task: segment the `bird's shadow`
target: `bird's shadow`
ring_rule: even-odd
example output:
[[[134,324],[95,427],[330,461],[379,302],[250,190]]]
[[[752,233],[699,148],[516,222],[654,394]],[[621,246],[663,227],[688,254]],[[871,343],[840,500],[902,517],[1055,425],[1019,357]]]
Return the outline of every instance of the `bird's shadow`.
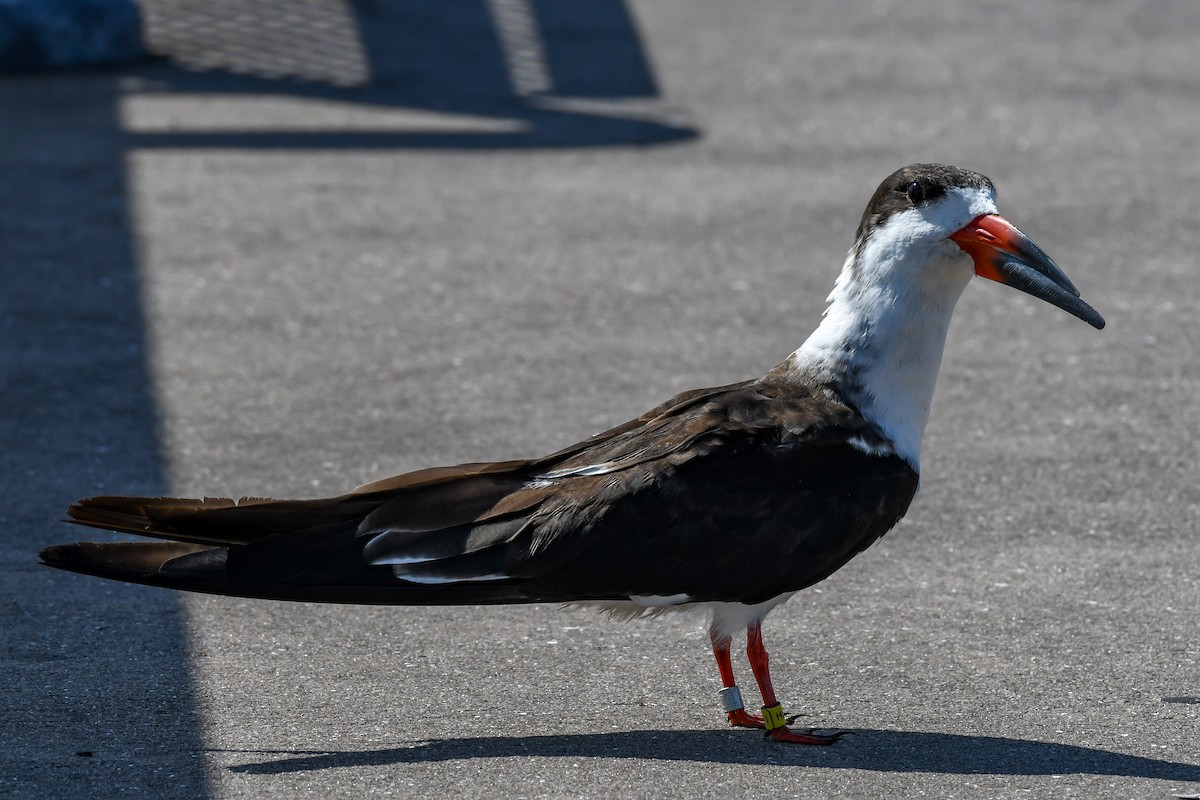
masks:
[[[862,729],[831,747],[788,746],[764,741],[755,732],[726,730],[636,731],[560,735],[475,737],[418,741],[402,747],[352,751],[224,751],[293,756],[231,766],[230,771],[247,774],[274,775],[350,767],[363,767],[487,758],[562,757],[628,758],[753,765],[776,764],[908,773],[1027,775],[1089,774],[1160,779],[1181,782],[1200,782],[1200,764],[1168,761],[1067,744],[1013,738],[895,730]]]

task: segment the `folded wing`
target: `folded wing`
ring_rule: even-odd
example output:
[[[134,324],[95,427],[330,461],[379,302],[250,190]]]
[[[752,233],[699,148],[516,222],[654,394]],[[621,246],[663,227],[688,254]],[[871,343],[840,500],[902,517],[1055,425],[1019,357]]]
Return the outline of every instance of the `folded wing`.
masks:
[[[168,540],[164,542],[84,543],[47,549],[41,556],[50,565],[130,581],[226,594],[316,601],[415,604],[612,600],[648,595],[755,602],[820,581],[889,529],[905,511],[916,489],[916,474],[854,410],[827,395],[817,398],[793,386],[756,381],[687,393],[637,419],[540,460],[463,465],[419,471],[367,485],[341,497],[303,501],[142,498],[93,498],[70,508],[73,522]]]

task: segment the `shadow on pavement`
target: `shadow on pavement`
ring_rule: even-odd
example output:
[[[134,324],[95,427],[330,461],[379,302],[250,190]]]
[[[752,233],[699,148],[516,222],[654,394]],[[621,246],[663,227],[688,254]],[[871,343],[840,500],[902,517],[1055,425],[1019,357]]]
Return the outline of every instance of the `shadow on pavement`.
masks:
[[[827,748],[777,745],[763,741],[761,735],[751,731],[637,731],[613,733],[517,737],[487,737],[426,741],[407,747],[360,751],[277,751],[282,755],[298,756],[229,767],[230,771],[251,774],[281,774],[346,767],[376,766],[484,758],[559,757],[632,758],[738,764],[786,764],[905,773],[1028,775],[1085,774],[1158,779],[1185,782],[1200,781],[1200,765],[1132,756],[1094,748],[1010,738],[866,729],[852,732],[858,735]]]
[[[317,0],[285,4],[246,0],[143,0],[149,49],[167,61],[138,71],[142,81],[135,90],[147,95],[182,92],[212,95],[257,95],[334,101],[410,114],[410,119],[393,113],[366,129],[318,122],[281,130],[233,123],[214,130],[208,119],[193,125],[172,123],[131,132],[133,146],[141,148],[473,149],[560,148],[662,144],[696,138],[697,131],[659,104],[660,92],[634,20],[623,0],[463,0],[449,4],[418,0]]]
[[[149,148],[515,148],[649,145],[695,138],[696,132],[656,106],[659,88],[624,0],[464,0],[458,3],[389,0],[287,0],[140,0],[156,62],[120,71],[0,79],[0,239],[5,245],[0,267],[0,457],[5,481],[0,486],[0,689],[9,699],[0,728],[1,791],[33,796],[101,796],[148,789],[159,796],[207,796],[202,739],[189,673],[183,603],[175,596],[53,572],[37,565],[37,549],[73,535],[57,523],[70,500],[96,493],[157,494],[168,492],[142,303],[142,271],[129,170],[137,151]],[[211,104],[230,97],[303,103],[300,128],[278,127],[256,107],[230,120]],[[305,116],[331,103],[389,112],[365,130],[344,113],[329,125]],[[166,115],[130,113],[129,100],[174,101]]]
[[[5,255],[0,260],[0,443],[0,618],[0,690],[5,698],[0,716],[0,795],[107,797],[122,787],[158,789],[160,796],[204,796],[207,792],[187,663],[183,611],[178,597],[76,578],[37,565],[38,549],[74,534],[60,523],[68,503],[82,495],[107,492],[160,494],[167,488],[158,435],[158,413],[147,362],[139,264],[134,237],[124,146],[117,118],[117,92],[111,77],[93,76],[0,80],[0,237]]]

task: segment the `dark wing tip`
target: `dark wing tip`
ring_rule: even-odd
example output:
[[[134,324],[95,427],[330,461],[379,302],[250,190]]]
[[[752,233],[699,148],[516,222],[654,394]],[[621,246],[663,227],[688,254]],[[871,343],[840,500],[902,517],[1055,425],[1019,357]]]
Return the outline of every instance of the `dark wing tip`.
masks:
[[[42,549],[39,553],[40,563],[54,568],[107,578],[137,582],[145,582],[157,575],[164,566],[173,559],[215,549],[204,545],[179,542],[138,542],[79,542],[52,546]]]
[[[75,544],[58,545],[47,547],[39,551],[39,562],[44,565],[60,568],[71,568],[67,565],[80,563],[85,560],[80,542]]]

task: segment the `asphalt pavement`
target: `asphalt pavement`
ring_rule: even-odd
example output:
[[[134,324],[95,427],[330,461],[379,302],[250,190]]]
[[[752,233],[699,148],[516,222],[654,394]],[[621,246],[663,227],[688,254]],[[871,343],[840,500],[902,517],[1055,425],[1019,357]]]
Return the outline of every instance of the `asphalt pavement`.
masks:
[[[0,796],[241,798],[482,797],[707,797],[1160,798],[1200,793],[1200,289],[1196,288],[1200,194],[1200,18],[1191,2],[942,4],[936,2],[492,1],[457,4],[144,0],[146,35],[156,60],[126,69],[0,78],[0,371]],[[60,523],[70,500],[96,494],[327,496],[380,476],[437,464],[540,455],[636,415],[680,390],[758,376],[792,351],[816,324],[866,200],[887,173],[920,160],[978,169],[998,184],[1000,211],[1049,251],[1109,323],[1103,332],[1003,286],[974,282],[958,305],[925,443],[921,493],[901,526],[839,573],[772,614],[764,629],[778,691],[803,724],[855,732],[829,749],[784,746],[724,725],[702,619],[685,616],[629,623],[555,606],[408,609],[275,603],[177,594],[57,572],[36,565],[38,548],[89,534]]]

